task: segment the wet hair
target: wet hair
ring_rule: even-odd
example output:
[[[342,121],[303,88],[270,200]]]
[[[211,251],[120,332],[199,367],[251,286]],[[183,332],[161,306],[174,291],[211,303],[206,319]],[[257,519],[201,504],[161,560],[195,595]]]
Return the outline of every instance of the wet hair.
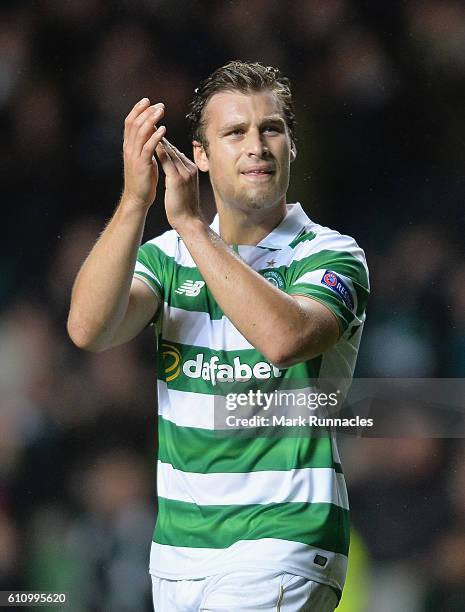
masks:
[[[234,60],[219,68],[201,82],[195,90],[193,99],[190,106],[190,112],[185,116],[189,124],[192,139],[200,142],[207,151],[208,143],[205,133],[206,125],[204,110],[209,100],[214,94],[225,91],[238,91],[244,93],[259,92],[265,90],[269,90],[275,93],[282,106],[283,115],[287,125],[292,142],[296,142],[295,131],[296,123],[289,78],[283,77],[279,69],[256,62],[245,62],[238,60]]]

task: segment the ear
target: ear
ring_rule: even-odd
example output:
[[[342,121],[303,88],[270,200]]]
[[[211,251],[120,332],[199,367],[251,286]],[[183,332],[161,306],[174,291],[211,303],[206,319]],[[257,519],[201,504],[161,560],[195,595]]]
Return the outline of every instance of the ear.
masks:
[[[200,141],[192,141],[193,149],[193,157],[196,164],[199,169],[203,172],[205,172],[209,170],[208,156],[203,145]]]
[[[295,143],[292,141],[291,145],[290,156],[290,161],[292,162],[296,159],[297,153],[297,151]]]

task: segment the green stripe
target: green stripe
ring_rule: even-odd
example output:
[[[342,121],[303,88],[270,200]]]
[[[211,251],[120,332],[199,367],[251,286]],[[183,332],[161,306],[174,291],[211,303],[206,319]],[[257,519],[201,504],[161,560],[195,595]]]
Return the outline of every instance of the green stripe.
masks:
[[[201,369],[197,367],[196,363],[208,364],[213,356],[218,356],[218,364],[228,365],[234,368],[234,359],[239,358],[241,365],[253,368],[259,362],[269,363],[264,356],[254,349],[247,349],[227,351],[215,351],[208,348],[177,343],[160,339],[159,343],[158,378],[166,382],[170,389],[223,396],[229,393],[238,393],[246,391],[259,385],[262,391],[270,392],[276,389],[290,389],[305,388],[309,383],[309,379],[317,379],[321,365],[321,356],[281,371],[281,376],[276,377],[270,363],[269,378],[263,379],[252,378],[246,381],[224,382],[219,381],[214,386],[211,381],[198,376]],[[196,377],[186,375],[183,368],[187,361],[187,366]],[[247,368],[240,371],[246,373]],[[198,359],[198,355],[204,356]]]
[[[325,268],[344,275],[350,278],[355,283],[367,290],[369,286],[368,277],[366,269],[362,262],[357,259],[349,252],[331,250],[327,249],[301,259],[293,261],[287,269],[287,279],[290,285],[294,283],[301,276],[307,272]]]
[[[325,249],[298,260],[292,261],[289,266],[282,265],[274,269],[279,270],[287,279],[290,285],[304,273],[326,267],[347,276],[367,290],[369,286],[368,277],[364,264],[347,251],[341,251],[330,249]],[[176,262],[174,258],[165,254],[163,250],[151,243],[147,243],[139,249],[139,258],[141,262],[154,272],[157,277],[161,280],[163,285],[169,285],[172,278],[177,275],[180,281],[173,290],[188,279],[195,280],[203,280],[196,267],[183,266]],[[314,238],[314,233],[310,232],[298,238],[299,242],[303,240],[310,240]]]
[[[316,236],[316,234],[312,231],[305,233],[304,229],[303,233],[293,240],[289,245],[289,247],[293,249],[299,244],[302,242],[313,240]]]
[[[164,270],[164,261],[168,258],[163,251],[154,245],[144,244],[138,250],[137,260],[149,269],[159,280],[161,284],[161,288],[157,286],[158,291],[162,293],[162,297],[165,293],[165,286],[163,270]],[[142,272],[138,272],[150,281],[151,285],[155,286],[156,284],[152,279]]]
[[[189,503],[158,497],[159,511],[153,538],[154,542],[166,545],[187,547],[221,549],[226,548],[240,540],[256,540],[264,538],[275,538],[299,542],[336,553],[347,555],[349,542],[349,512],[333,504],[323,503],[286,503],[247,505],[211,506],[199,506]]]
[[[208,313],[213,321],[223,318],[224,314],[217,304],[206,284],[195,298],[174,292],[187,280],[193,281],[204,280],[196,267],[189,267],[181,265],[172,257],[167,255],[158,247],[153,244],[147,243],[139,249],[138,260],[150,269],[160,281],[163,287],[164,298],[168,305],[187,310]],[[291,262],[289,266],[282,265],[272,269],[281,273],[285,281],[284,291],[289,291],[292,285],[305,273],[323,268],[342,274],[352,279],[357,295],[359,308],[357,314],[361,314],[365,308],[369,288],[367,273],[364,265],[351,254],[347,252],[331,250],[323,250],[313,255]],[[267,269],[257,270],[261,275]],[[306,239],[310,240],[310,233]]]
[[[171,464],[177,470],[196,473],[243,473],[259,471],[280,471],[304,468],[334,468],[336,472],[342,473],[341,465],[333,460],[331,440],[329,437],[313,437],[298,435],[293,438],[287,430],[284,437],[267,436],[257,437],[257,431],[247,431],[248,437],[237,436],[237,431],[220,432],[204,429],[178,426],[159,415],[158,421],[159,443],[158,457],[160,461]]]
[[[197,267],[192,267],[184,266],[176,262],[174,258],[165,254],[162,249],[151,243],[147,243],[139,249],[138,260],[149,268],[160,280],[163,286],[164,296],[165,302],[170,306],[191,311],[204,312],[209,313],[211,320],[218,320],[222,318],[224,314],[217,304],[213,296],[206,285],[200,291],[199,295],[194,298],[183,294],[178,294],[175,291],[188,280],[193,282],[204,280]]]

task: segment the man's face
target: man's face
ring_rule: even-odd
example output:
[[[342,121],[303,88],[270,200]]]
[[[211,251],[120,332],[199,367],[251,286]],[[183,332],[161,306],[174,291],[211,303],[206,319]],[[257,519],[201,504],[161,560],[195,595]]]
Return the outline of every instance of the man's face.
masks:
[[[270,89],[258,92],[243,93],[236,91],[219,92],[211,97],[204,110],[205,124],[205,134],[208,145],[207,151],[200,147],[195,147],[195,158],[201,170],[208,170],[217,204],[221,203],[226,207],[240,209],[246,211],[270,208],[284,202],[289,183],[290,161],[295,157],[280,101]]]

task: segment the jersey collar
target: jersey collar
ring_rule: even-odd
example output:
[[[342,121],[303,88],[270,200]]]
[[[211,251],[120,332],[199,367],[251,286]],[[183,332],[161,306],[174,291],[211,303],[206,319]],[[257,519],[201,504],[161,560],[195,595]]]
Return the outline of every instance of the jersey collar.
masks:
[[[282,222],[255,246],[259,247],[276,250],[282,249],[289,245],[295,238],[301,234],[303,230],[311,221],[303,209],[300,203],[287,204],[287,212]],[[219,233],[219,218],[217,213],[210,226],[214,232]]]

